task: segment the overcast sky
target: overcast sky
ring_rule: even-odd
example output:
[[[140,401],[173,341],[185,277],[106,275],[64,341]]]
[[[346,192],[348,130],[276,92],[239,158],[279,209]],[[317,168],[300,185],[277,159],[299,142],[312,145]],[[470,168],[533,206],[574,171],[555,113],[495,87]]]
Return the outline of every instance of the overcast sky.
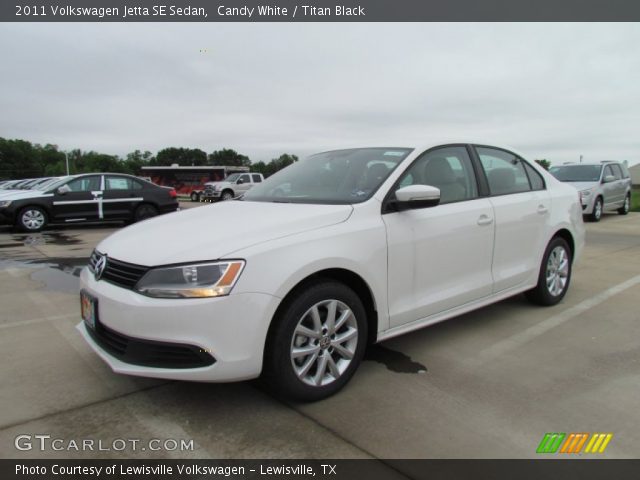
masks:
[[[369,145],[415,146],[439,138],[484,141],[513,146],[530,158],[547,158],[555,163],[579,160],[628,159],[631,164],[640,162],[640,24],[312,24],[290,23],[254,24],[16,24],[0,23],[0,136],[56,144],[63,149],[79,148],[121,155],[136,149],[156,151],[166,146],[198,147],[208,152],[225,147],[247,154],[253,160],[267,160],[285,151],[301,155],[332,148]]]

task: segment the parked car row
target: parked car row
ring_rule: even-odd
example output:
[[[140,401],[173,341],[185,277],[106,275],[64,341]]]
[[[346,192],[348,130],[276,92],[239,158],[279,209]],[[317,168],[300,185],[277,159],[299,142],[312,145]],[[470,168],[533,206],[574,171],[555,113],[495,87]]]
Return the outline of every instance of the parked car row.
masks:
[[[210,382],[243,380],[262,376],[266,384],[281,394],[301,400],[317,400],[336,393],[353,377],[368,344],[416,330],[523,292],[537,304],[553,305],[561,301],[569,288],[573,263],[580,255],[584,242],[583,208],[576,190],[510,149],[470,143],[434,144],[423,148],[361,148],[320,153],[292,165],[257,183],[238,200],[222,202],[215,207],[190,209],[118,231],[98,244],[80,277],[82,316],[78,329],[97,354],[119,374]],[[213,190],[222,196],[225,186]]]
[[[578,190],[580,197],[583,214],[590,220],[596,222],[600,221],[604,211],[616,211],[623,216],[630,212],[632,183],[628,169],[622,162],[606,161],[600,163],[590,163],[568,164],[560,166],[552,166],[549,171],[560,181],[568,183]]]
[[[7,224],[23,231],[32,232],[39,231],[49,224],[60,224],[113,221],[135,222],[161,214],[178,210],[178,203],[175,189],[158,186],[130,175],[111,173],[91,173],[49,179],[35,182],[28,189],[20,189],[20,183],[15,183],[0,191],[0,224]]]

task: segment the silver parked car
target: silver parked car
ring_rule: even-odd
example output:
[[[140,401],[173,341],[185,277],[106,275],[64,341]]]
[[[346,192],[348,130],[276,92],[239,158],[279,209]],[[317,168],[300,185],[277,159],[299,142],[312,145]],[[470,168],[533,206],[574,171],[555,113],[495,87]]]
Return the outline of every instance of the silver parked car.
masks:
[[[569,164],[551,167],[549,171],[559,180],[571,184],[579,191],[583,213],[590,220],[595,222],[599,221],[604,211],[615,210],[622,215],[626,215],[630,209],[632,183],[628,169],[623,163],[611,161],[605,161],[600,163],[591,163]]]

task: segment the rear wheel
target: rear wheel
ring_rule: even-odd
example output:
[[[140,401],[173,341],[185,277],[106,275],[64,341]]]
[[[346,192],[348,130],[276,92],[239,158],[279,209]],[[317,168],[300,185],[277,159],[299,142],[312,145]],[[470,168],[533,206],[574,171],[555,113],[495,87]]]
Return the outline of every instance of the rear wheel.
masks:
[[[560,302],[566,293],[570,283],[572,263],[571,251],[567,242],[562,237],[555,237],[548,245],[543,258],[539,273],[539,277],[537,286],[526,293],[528,299],[535,303],[546,306],[554,305]]]
[[[28,206],[20,211],[17,218],[17,227],[21,230],[28,232],[37,232],[43,229],[47,223],[47,214],[42,208],[35,206]]]
[[[200,195],[199,193],[194,191],[194,192],[191,193],[190,198],[192,202],[196,202],[200,201]]]
[[[359,297],[346,285],[332,281],[323,281],[306,286],[292,299],[274,321],[274,327],[269,337],[265,358],[265,380],[269,388],[286,397],[304,401],[316,401],[335,394],[348,382],[361,362],[364,353],[367,335],[366,312]]]
[[[629,213],[630,209],[630,205],[631,199],[630,194],[627,194],[623,205],[622,207],[618,209],[618,213],[621,215],[625,215]]]
[[[602,197],[598,197],[595,201],[592,213],[589,216],[589,220],[596,222],[600,221],[602,215],[603,207],[603,202]]]
[[[136,222],[144,220],[156,216],[158,212],[157,208],[152,205],[148,204],[142,204],[137,207],[134,213],[134,219]]]

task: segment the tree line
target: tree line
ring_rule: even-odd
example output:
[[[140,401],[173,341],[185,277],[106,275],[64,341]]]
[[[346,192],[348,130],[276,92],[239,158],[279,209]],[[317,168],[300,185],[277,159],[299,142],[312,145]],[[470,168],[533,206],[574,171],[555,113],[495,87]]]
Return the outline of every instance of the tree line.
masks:
[[[153,152],[136,150],[123,157],[91,151],[76,149],[66,152],[60,150],[56,145],[50,144],[42,145],[19,139],[7,139],[0,137],[0,180],[66,175],[66,156],[67,154],[70,174],[97,172],[107,172],[124,173],[139,175],[143,166],[168,166],[175,164],[182,166],[245,166],[256,172],[261,173],[266,177],[298,160],[298,156],[285,153],[269,161],[252,162],[249,157],[227,148],[207,153],[201,149],[169,147],[158,151],[154,156]]]

